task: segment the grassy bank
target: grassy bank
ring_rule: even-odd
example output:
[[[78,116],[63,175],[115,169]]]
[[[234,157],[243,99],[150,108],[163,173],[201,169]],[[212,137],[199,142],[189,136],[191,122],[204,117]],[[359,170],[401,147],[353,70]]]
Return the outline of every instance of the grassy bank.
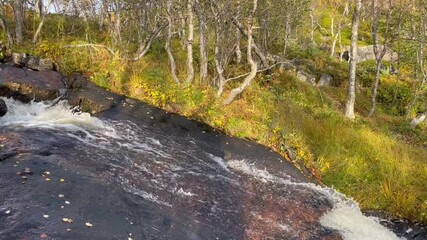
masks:
[[[334,86],[330,87],[318,88],[297,81],[293,72],[280,73],[276,71],[270,76],[260,75],[238,100],[225,107],[221,105],[221,99],[216,99],[213,88],[204,84],[196,84],[189,86],[176,86],[171,79],[166,55],[161,46],[154,45],[149,54],[139,61],[130,62],[101,48],[87,49],[63,47],[77,42],[64,40],[56,42],[43,42],[35,47],[31,46],[22,47],[18,50],[49,57],[59,63],[62,71],[68,73],[75,71],[82,71],[96,84],[186,116],[205,122],[233,136],[252,139],[273,149],[288,159],[285,146],[291,146],[295,152],[295,164],[308,169],[326,184],[335,188],[358,201],[364,209],[384,210],[394,216],[427,223],[427,141],[425,125],[413,129],[408,126],[407,120],[397,114],[386,114],[386,112],[400,112],[399,107],[390,110],[390,97],[386,87],[396,83],[392,80],[383,83],[377,113],[374,118],[365,118],[369,105],[369,89],[363,87],[364,81],[371,79],[371,66],[361,67],[358,73],[361,85],[358,93],[356,109],[360,115],[354,123],[344,120],[342,113],[346,96],[347,64],[316,56],[307,60],[306,66],[314,72],[321,71],[335,75]],[[184,69],[185,59],[184,53],[177,52],[178,69]],[[186,71],[181,71],[179,75],[183,79]]]

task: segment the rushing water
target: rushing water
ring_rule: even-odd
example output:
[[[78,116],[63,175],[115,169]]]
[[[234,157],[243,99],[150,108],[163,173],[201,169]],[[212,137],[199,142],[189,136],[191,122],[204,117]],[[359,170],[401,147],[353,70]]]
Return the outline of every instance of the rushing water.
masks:
[[[4,99],[10,110],[0,121],[0,137],[3,161],[0,160],[0,207],[0,239],[37,239],[42,234],[57,239],[276,239],[398,239],[393,233],[380,225],[376,219],[363,216],[357,204],[334,190],[305,182],[279,169],[273,168],[248,154],[213,154],[204,150],[207,143],[188,136],[178,136],[134,121],[100,119],[85,113],[78,115],[71,113],[67,104],[62,102],[52,107],[47,103],[35,103],[25,104],[9,99]],[[72,223],[64,222],[64,218],[74,219]]]

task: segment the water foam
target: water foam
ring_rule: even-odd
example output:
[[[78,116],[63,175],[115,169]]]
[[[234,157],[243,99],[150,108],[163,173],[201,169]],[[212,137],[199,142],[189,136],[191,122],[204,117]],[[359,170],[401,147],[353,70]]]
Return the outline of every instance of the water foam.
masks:
[[[396,240],[400,239],[393,233],[378,222],[375,218],[364,216],[361,212],[357,203],[348,198],[343,194],[338,192],[331,188],[326,188],[310,183],[302,183],[294,182],[289,179],[285,179],[274,175],[270,173],[265,169],[263,170],[256,167],[255,164],[242,160],[232,160],[227,162],[229,167],[234,170],[253,177],[259,181],[266,183],[268,182],[281,185],[290,185],[297,186],[312,190],[326,197],[333,205],[333,209],[321,217],[320,222],[322,226],[339,231],[345,240]]]
[[[108,126],[98,118],[91,117],[89,113],[75,114],[72,113],[69,106],[66,101],[61,101],[57,104],[52,106],[50,102],[31,102],[27,104],[13,99],[5,98],[0,98],[4,100],[8,108],[8,112],[0,120],[0,126],[20,126],[24,127],[55,128],[65,128],[73,131],[83,129],[104,130],[108,131],[113,135],[114,129]]]

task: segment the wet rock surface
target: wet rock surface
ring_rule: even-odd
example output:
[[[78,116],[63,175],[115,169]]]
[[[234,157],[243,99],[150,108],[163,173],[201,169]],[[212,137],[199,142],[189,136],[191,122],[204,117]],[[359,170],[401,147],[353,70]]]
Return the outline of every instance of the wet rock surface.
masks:
[[[0,96],[11,97],[27,103],[32,100],[38,101],[47,100],[52,100],[60,96],[61,89],[65,89],[63,78],[60,73],[53,71],[34,71],[24,68],[15,67],[8,64],[2,64],[0,74]]]
[[[53,62],[47,59],[43,59],[24,53],[12,53],[11,56],[11,62],[16,66],[24,68],[24,67],[32,70],[41,71],[55,71],[55,66]]]
[[[0,117],[4,116],[7,112],[7,107],[5,102],[3,101],[5,100],[0,99]]]
[[[83,133],[70,133],[53,130],[32,129],[3,127],[0,131],[1,149],[4,154],[0,163],[0,228],[0,239],[36,239],[43,234],[55,239],[125,239],[130,236],[134,239],[262,239],[266,236],[273,239],[280,239],[286,236],[290,239],[342,239],[338,233],[321,226],[317,220],[333,206],[326,197],[318,197],[315,191],[295,186],[278,185],[235,170],[218,159],[222,157],[229,159],[256,159],[251,156],[264,156],[260,161],[247,165],[271,168],[272,174],[297,181],[306,179],[286,163],[280,165],[280,158],[262,147],[218,134],[214,136],[205,132],[206,138],[193,139],[190,129],[184,129],[178,124],[171,128],[170,121],[160,128],[147,128],[140,122],[131,128],[138,132],[138,139],[149,146],[144,149],[123,149],[119,145],[134,144],[137,139],[105,146],[107,150],[75,140],[79,136],[84,137]],[[214,141],[231,147],[220,149],[222,144],[210,145]],[[293,177],[282,173],[289,171]],[[181,134],[170,134],[175,131]]]

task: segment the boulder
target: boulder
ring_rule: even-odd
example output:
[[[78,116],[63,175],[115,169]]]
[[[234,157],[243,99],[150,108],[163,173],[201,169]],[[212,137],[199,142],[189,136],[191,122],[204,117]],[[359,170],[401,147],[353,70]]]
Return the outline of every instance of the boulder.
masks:
[[[2,99],[0,99],[0,117],[4,116],[7,112],[8,109],[7,108],[5,101]]]
[[[331,75],[326,74],[322,74],[317,84],[317,86],[331,86],[331,85],[333,78]]]
[[[54,71],[30,71],[24,68],[19,68],[6,65],[3,70],[0,71],[0,96],[8,97],[12,97],[23,102],[28,102],[32,100],[38,101],[51,100],[58,98],[65,87],[62,75]]]
[[[369,46],[364,46],[358,47],[357,54],[358,62],[361,62],[371,60],[375,60],[375,57],[373,45],[367,45]],[[388,48],[383,58],[384,61],[390,61],[394,59],[397,59],[398,55],[390,49]],[[347,46],[341,54],[342,58],[348,61],[349,59],[349,52],[350,48]],[[380,50],[381,50],[383,46],[380,46]]]
[[[88,81],[86,77],[80,73],[74,73],[69,76],[68,87],[70,89],[79,89],[86,88],[88,85]]]
[[[410,121],[410,126],[414,127],[417,126],[426,120],[427,116],[427,112],[423,113],[419,115],[412,119],[411,123]]]
[[[296,76],[299,81],[307,83],[314,85],[315,85],[315,77],[308,73],[302,70],[298,70]]]
[[[283,69],[289,71],[296,71],[297,69],[297,67],[293,64],[289,62],[284,62],[280,64],[280,69]]]
[[[13,64],[19,67],[25,67],[33,70],[40,71],[45,71],[49,70],[50,71],[55,70],[55,66],[53,62],[47,59],[41,59],[31,55],[24,53],[12,53],[12,55],[11,60]]]

